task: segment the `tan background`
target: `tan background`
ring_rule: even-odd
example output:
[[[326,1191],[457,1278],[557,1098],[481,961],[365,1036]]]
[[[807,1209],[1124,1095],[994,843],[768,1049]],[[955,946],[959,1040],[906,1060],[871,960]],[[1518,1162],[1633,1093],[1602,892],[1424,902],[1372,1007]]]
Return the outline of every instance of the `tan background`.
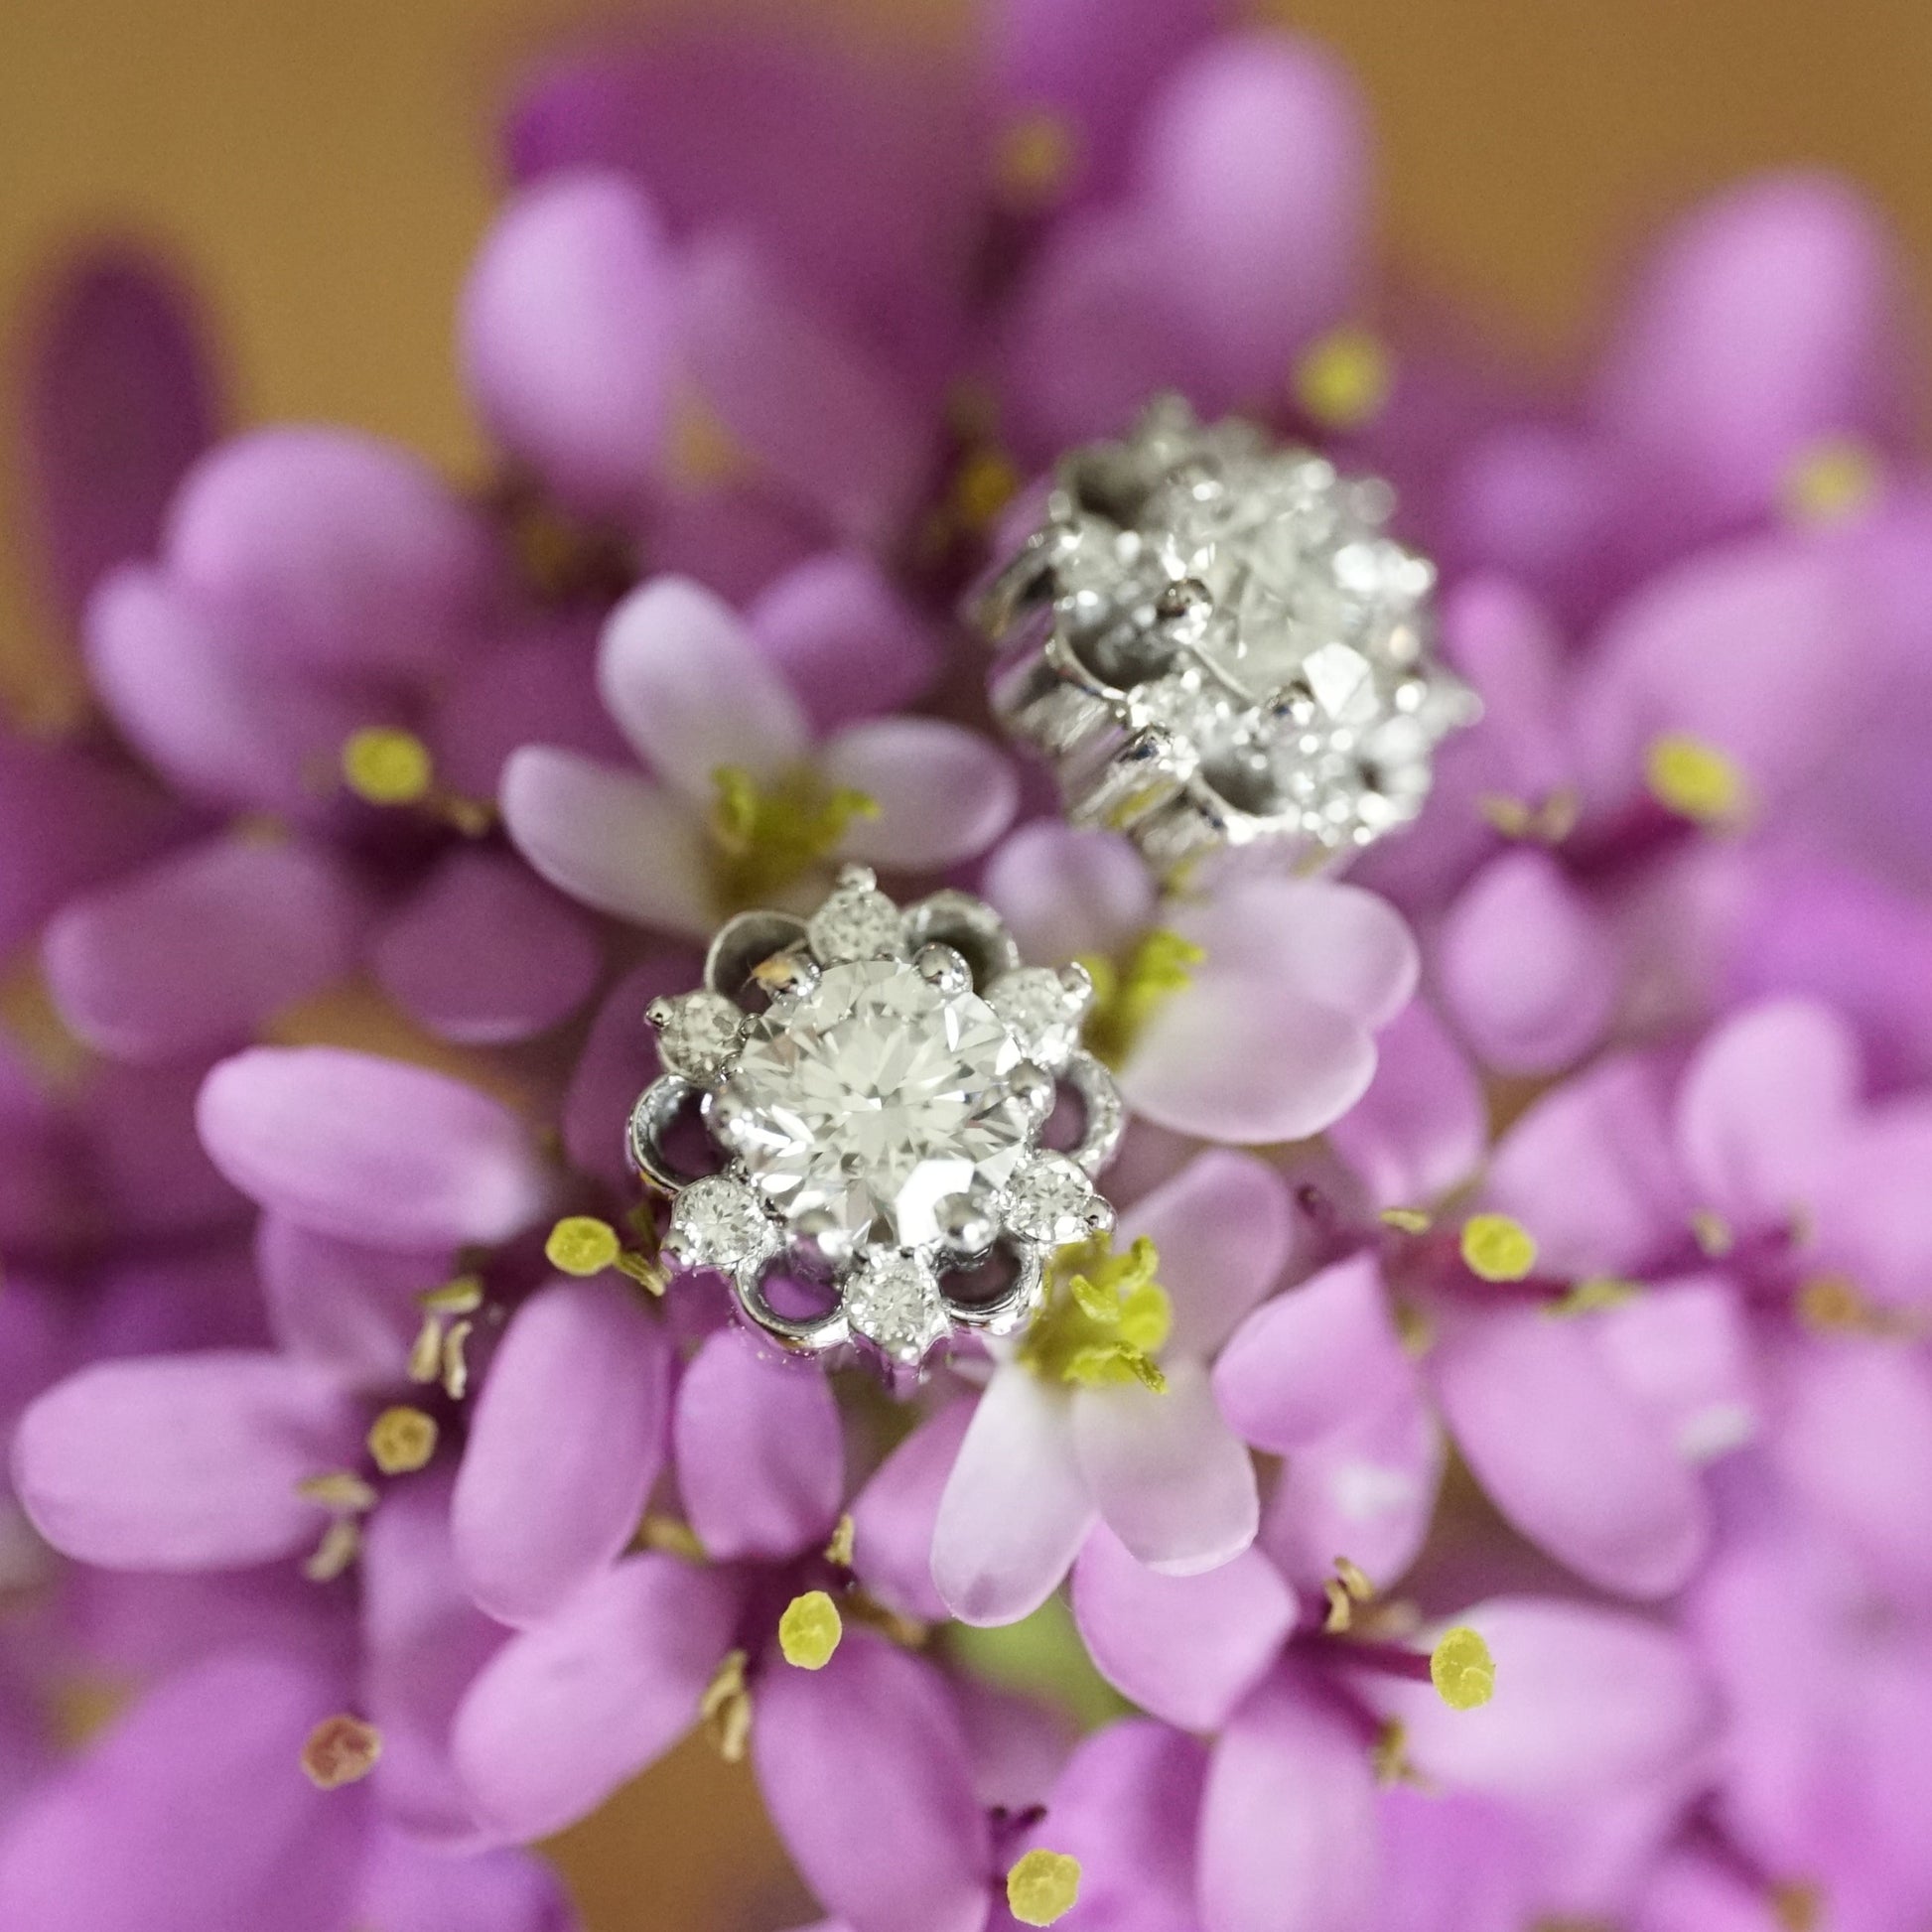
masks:
[[[492,197],[488,113],[519,54],[601,10],[575,0],[0,0],[0,329],[15,343],[42,268],[85,232],[133,232],[170,248],[202,287],[229,357],[231,396],[241,416],[336,418],[406,440],[448,465],[467,468],[478,452],[448,358],[450,301]],[[1860,177],[1896,218],[1919,262],[1932,255],[1932,6],[1925,0],[1307,0],[1278,11],[1331,41],[1362,72],[1385,141],[1387,231],[1394,255],[1446,293],[1483,306],[1538,354],[1573,351],[1618,259],[1660,212],[1744,169],[1797,161],[1831,163]],[[777,1863],[743,1772],[725,1771],[701,1744],[688,1747],[570,1841],[564,1853],[595,1932],[764,1924]],[[0,465],[0,686],[18,700],[46,690],[62,651],[26,583],[14,533],[17,477]],[[946,0],[874,0],[862,10],[898,31],[943,32],[963,11]],[[0,395],[11,450],[11,384]]]

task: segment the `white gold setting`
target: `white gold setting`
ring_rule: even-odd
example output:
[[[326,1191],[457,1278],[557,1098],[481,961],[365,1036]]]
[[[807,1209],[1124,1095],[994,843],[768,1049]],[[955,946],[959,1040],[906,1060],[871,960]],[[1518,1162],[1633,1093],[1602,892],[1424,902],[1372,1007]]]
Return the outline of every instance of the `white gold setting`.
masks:
[[[1124,1116],[1110,1074],[1078,1045],[1094,987],[1082,968],[1027,968],[993,908],[963,893],[938,893],[901,911],[864,868],[850,867],[810,919],[759,910],[731,919],[711,944],[702,989],[649,1007],[667,1072],[637,1100],[627,1134],[632,1164],[674,1199],[663,1254],[676,1267],[725,1273],[744,1318],[787,1347],[811,1354],[852,1347],[897,1383],[915,1379],[931,1353],[961,1332],[1014,1333],[1034,1312],[1052,1249],[1111,1228],[1114,1212],[1092,1185],[1119,1141]],[[715,1173],[685,1173],[667,1146],[678,1120],[692,1109],[722,1164]],[[831,1290],[832,1306],[811,1314],[783,1314],[765,1293],[773,1271]],[[1079,1143],[1057,1153],[1041,1137],[1063,1089],[1079,1103]]]
[[[1311,451],[1272,446],[1256,427],[1234,419],[1203,427],[1177,397],[1161,399],[1126,441],[1088,446],[1063,458],[1037,522],[971,600],[969,619],[1003,653],[993,677],[993,703],[1008,731],[1056,764],[1071,820],[1128,833],[1164,880],[1177,884],[1228,853],[1251,851],[1307,870],[1332,863],[1411,821],[1425,802],[1437,743],[1477,714],[1472,692],[1431,656],[1432,564],[1383,534],[1393,494],[1378,479],[1347,479]]]

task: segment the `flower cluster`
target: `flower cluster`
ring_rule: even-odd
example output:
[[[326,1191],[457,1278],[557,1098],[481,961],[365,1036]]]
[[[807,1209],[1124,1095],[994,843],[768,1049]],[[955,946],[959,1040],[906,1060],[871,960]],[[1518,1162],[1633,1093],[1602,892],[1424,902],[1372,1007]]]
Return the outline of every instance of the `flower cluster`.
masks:
[[[0,1924],[26,1932],[564,1932],[574,1912],[535,1844],[583,1818],[694,1728],[745,1761],[828,1932],[1518,1932],[1562,1925],[1906,1932],[1932,1915],[1932,489],[1911,445],[1890,244],[1856,196],[1823,177],[1767,178],[1690,213],[1643,263],[1594,362],[1557,395],[1392,308],[1370,278],[1371,146],[1350,81],[1316,46],[1179,1],[987,0],[972,49],[915,56],[730,23],[582,51],[536,73],[508,117],[510,191],[463,291],[457,352],[500,465],[473,491],[356,433],[279,426],[220,440],[194,333],[172,286],[124,261],[78,273],[49,317],[30,397],[49,567],[82,640],[86,700],[60,724],[0,736],[0,939],[12,961],[0,1071]],[[986,720],[984,652],[954,616],[1009,502],[1066,446],[1119,432],[1166,391],[1391,479],[1400,534],[1441,568],[1441,650],[1482,717],[1443,744],[1418,821],[1334,878],[1247,872],[1163,890],[1124,837],[1067,825]],[[1129,1124],[1082,1238],[1050,1252],[1030,1323],[959,1338],[914,1389],[797,1359],[733,1320],[729,1291],[625,1160],[637,1095],[719,1043],[646,1026],[707,979],[695,947],[748,907],[809,913],[838,879],[981,895],[1118,1083]]]

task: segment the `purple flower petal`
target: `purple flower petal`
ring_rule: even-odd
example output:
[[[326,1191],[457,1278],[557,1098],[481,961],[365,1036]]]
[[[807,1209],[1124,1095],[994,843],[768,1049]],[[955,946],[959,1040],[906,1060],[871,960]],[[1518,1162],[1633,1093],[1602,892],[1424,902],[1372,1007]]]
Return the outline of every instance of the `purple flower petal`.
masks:
[[[1420,1770],[1449,1785],[1535,1803],[1583,1801],[1671,1772],[1711,1740],[1716,1702],[1682,1637],[1661,1624],[1585,1604],[1521,1597],[1498,1599],[1466,1609],[1457,1619],[1483,1635],[1496,1666],[1494,1695],[1478,1710],[1452,1711],[1429,1684],[1364,1678],[1363,1695],[1404,1725],[1407,1749]]]
[[[782,675],[758,646],[735,612],[713,593],[686,579],[658,577],[630,593],[612,615],[600,640],[598,676],[606,707],[643,760],[667,786],[702,808],[714,797],[714,775],[721,766],[740,766],[760,778],[774,777],[803,760],[811,741],[803,710]]]
[[[1049,1388],[1023,1366],[1007,1365],[997,1370],[974,1411],[939,1504],[932,1545],[932,1575],[939,1594],[955,1616],[968,1623],[991,1625],[1017,1621],[1037,1607],[1060,1583],[1094,1520],[1096,1510],[1075,1458],[1071,1406],[1062,1390]]]
[[[241,660],[205,610],[158,572],[126,565],[103,580],[88,604],[85,624],[88,670],[100,699],[135,749],[190,797],[212,805],[284,811],[295,817],[314,816],[320,803],[312,781],[317,770],[335,771],[345,739],[370,720],[365,709],[341,692],[330,692]]]
[[[1296,1597],[1269,1561],[1252,1549],[1205,1575],[1166,1576],[1141,1564],[1103,1523],[1090,1536],[1073,1569],[1072,1603],[1079,1630],[1100,1673],[1135,1704],[1182,1729],[1215,1731],[1273,1662],[1296,1619]]]
[[[1366,1932],[1372,1920],[1380,1851],[1368,1749],[1361,1725],[1332,1705],[1319,1687],[1286,1669],[1262,1687],[1230,1721],[1212,1754],[1201,1810],[1198,1896],[1205,1932]]]
[[[1932,1383],[1921,1357],[1890,1343],[1849,1339],[1818,1342],[1796,1354],[1786,1367],[1785,1410],[1774,1436],[1774,1451],[1789,1483],[1903,1591],[1918,1594],[1932,1587],[1932,1527],[1924,1505],[1932,1470]]]
[[[1373,1255],[1365,1253],[1332,1265],[1257,1310],[1229,1341],[1214,1370],[1214,1392],[1223,1414],[1244,1440],[1271,1452],[1286,1453],[1312,1444],[1354,1418],[1372,1414],[1414,1385],[1414,1372],[1390,1316],[1381,1271]]]
[[[625,1560],[595,1579],[556,1615],[509,1640],[482,1671],[457,1713],[453,1748],[458,1771],[482,1820],[506,1839],[529,1840],[550,1835],[577,1821],[666,1750],[696,1722],[701,1695],[731,1641],[738,1597],[729,1576],[653,1552]]]
[[[1675,1137],[1699,1206],[1721,1213],[1739,1234],[1783,1227],[1816,1211],[1820,1182],[1848,1136],[1862,1085],[1858,1040],[1834,1012],[1808,1000],[1763,1002],[1732,1017],[1707,1039],[1686,1073],[1677,1101]]]
[[[1474,1071],[1428,1005],[1418,999],[1393,1020],[1380,1037],[1376,1073],[1362,1100],[1329,1129],[1330,1144],[1378,1206],[1414,1206],[1434,1201],[1457,1187],[1475,1172],[1487,1147],[1487,1110]]]
[[[865,1629],[849,1629],[833,1659],[818,1673],[775,1667],[761,1679],[757,1692],[752,1753],[767,1810],[793,1861],[814,1891],[855,1932],[980,1932],[987,1914],[990,1849],[986,1820],[972,1789],[965,1739],[936,1670]]]
[[[1240,882],[1183,909],[1174,926],[1208,955],[1204,972],[1290,983],[1306,998],[1376,1031],[1390,1023],[1413,998],[1420,970],[1416,943],[1403,917],[1384,899],[1360,888],[1320,880],[1293,881],[1264,878]]]
[[[115,886],[69,903],[49,925],[43,944],[44,967],[63,1019],[79,1036],[101,1051],[132,1059],[182,1058],[243,1042],[259,1024],[349,971],[366,908],[350,877],[326,851],[295,842],[271,843],[224,835],[191,848]]]
[[[701,982],[702,962],[698,956],[675,952],[655,956],[617,983],[596,1014],[563,1103],[562,1124],[565,1148],[572,1165],[622,1189],[635,1183],[625,1148],[625,1127],[638,1095],[664,1070],[656,1048],[656,1034],[642,1018],[651,999],[686,992]]]
[[[454,1848],[470,1846],[478,1834],[467,1797],[450,1758],[451,1731],[458,1706],[473,1680],[509,1634],[478,1609],[465,1587],[452,1544],[449,1471],[439,1467],[390,1486],[366,1523],[361,1559],[361,1633],[367,1659],[363,1682],[368,1716],[383,1735],[383,1754],[373,1776],[384,1810],[416,1838]]]
[[[256,1266],[271,1327],[278,1344],[290,1354],[326,1369],[346,1385],[375,1391],[395,1384],[405,1371],[411,1344],[422,1323],[421,1294],[447,1283],[458,1271],[456,1253],[401,1252],[346,1242],[269,1212],[261,1216],[256,1237]]]
[[[33,1522],[50,1543],[76,1559],[121,1568],[187,1570],[258,1563],[292,1554],[319,1537],[326,1521],[321,1505],[297,1492],[304,1479],[357,1463],[366,1418],[327,1373],[277,1356],[236,1351],[102,1363],[80,1371],[37,1401],[22,1418],[12,1450],[14,1485]]]
[[[1029,1836],[1031,1844],[1078,1859],[1082,1868],[1078,1902],[1060,1922],[1072,1932],[1180,1932],[1197,1924],[1193,1901],[1196,1828],[1208,1754],[1198,1742],[1161,1724],[1127,1719],[1083,1738],[1052,1787],[1044,1817]]]
[[[0,1841],[0,1920],[13,1932],[336,1932],[349,1920],[367,1820],[364,1793],[319,1791],[298,1769],[299,1754],[311,1727],[343,1707],[343,1691],[330,1677],[285,1658],[245,1654],[223,1657],[179,1675],[142,1701],[91,1754],[40,1788]]]
[[[252,1048],[217,1065],[202,1086],[197,1116],[203,1140],[220,1172],[258,1203],[319,1232],[373,1245],[438,1250],[465,1244],[497,1244],[530,1225],[543,1212],[550,1185],[525,1129],[500,1102],[433,1070],[340,1048]]]
[[[33,473],[32,502],[56,596],[69,621],[76,620],[91,586],[112,566],[153,554],[176,483],[216,433],[214,383],[195,300],[172,272],[136,251],[107,247],[66,263],[39,324],[31,361],[26,430]]]
[[[581,509],[621,513],[635,510],[660,460],[675,366],[675,302],[672,268],[660,218],[635,185],[615,174],[590,171],[557,177],[521,191],[502,210],[475,262],[462,297],[461,342],[466,382],[495,440],[538,472],[556,493]]]
[[[718,235],[694,245],[680,275],[681,346],[686,363],[727,432],[785,489],[820,513],[835,536],[867,544],[890,536],[914,500],[930,454],[926,425],[887,371],[837,326],[772,274],[752,250],[735,238]]]
[[[557,1026],[585,1001],[597,981],[601,960],[598,942],[582,915],[506,856],[460,849],[447,857],[379,935],[371,961],[381,986],[404,1012],[438,1036],[464,1044],[492,1045],[523,1040]]]
[[[1538,1242],[1540,1265],[1552,1275],[1579,1278],[1638,1270],[1653,1252],[1679,1241],[1695,1202],[1684,1199],[1670,1138],[1663,1082],[1657,1068],[1637,1058],[1622,1058],[1602,1063],[1553,1089],[1523,1114],[1503,1139],[1491,1163],[1484,1191],[1488,1204],[1521,1220]]]
[[[933,1580],[934,1532],[942,1495],[976,1406],[969,1400],[953,1400],[925,1419],[886,1457],[853,1501],[855,1572],[872,1595],[898,1612],[937,1623],[951,1614]]]
[[[1164,245],[1164,287],[1188,326],[1188,345],[1204,386],[1196,400],[1214,408],[1268,395],[1279,387],[1300,346],[1347,315],[1356,297],[1367,224],[1370,167],[1363,113],[1350,76],[1329,53],[1311,41],[1254,32],[1211,40],[1176,71],[1154,103],[1140,137],[1137,167],[1152,225]]]
[[[1473,1317],[1441,1340],[1431,1358],[1433,1379],[1455,1442],[1491,1498],[1516,1527],[1594,1585],[1639,1598],[1665,1596],[1684,1585],[1705,1549],[1710,1520],[1702,1485],[1651,1417],[1609,1374],[1588,1325],[1514,1306]]]
[[[452,1507],[456,1556],[478,1603],[507,1623],[528,1624],[556,1610],[623,1550],[636,1528],[665,1451],[669,1349],[662,1325],[639,1308],[634,1289],[608,1278],[556,1284],[539,1292],[517,1311],[498,1346],[474,1412]]]
[[[1137,1201],[1121,1220],[1120,1245],[1144,1236],[1153,1240],[1160,1258],[1159,1277],[1173,1303],[1173,1323],[1168,1346],[1176,1355],[1208,1359],[1254,1306],[1273,1287],[1287,1263],[1294,1235],[1288,1188],[1278,1173],[1253,1157],[1217,1150],[1201,1154],[1162,1186]]]
[[[390,1932],[578,1932],[580,1923],[557,1872],[540,1857],[505,1850],[451,1858],[395,1833],[382,1833],[376,1839],[362,1882],[357,1921]]]
[[[826,1376],[814,1365],[778,1357],[743,1330],[731,1328],[711,1336],[685,1370],[677,1389],[672,1425],[679,1487],[689,1519],[708,1555],[717,1561],[797,1556],[828,1538],[838,1514],[844,1486],[844,1449],[838,1408]]]
[[[939,642],[922,619],[897,593],[870,559],[856,552],[826,552],[800,563],[769,584],[746,617],[746,622],[806,709],[814,733],[825,734],[856,721],[898,711],[926,694],[943,665]]]
[[[1105,1522],[1140,1561],[1170,1575],[1189,1576],[1230,1561],[1252,1543],[1260,1516],[1256,1480],[1249,1452],[1215,1409],[1206,1370],[1196,1362],[1171,1360],[1164,1364],[1168,1387],[1160,1395],[1137,1384],[1075,1390],[1073,1401],[1073,1437],[1079,1464]]]
[[[8,854],[4,882],[0,882],[0,949],[11,956],[72,895],[97,887],[150,857],[180,826],[180,809],[140,777],[117,764],[71,748],[42,744],[0,733],[0,850]]]
[[[1202,969],[1198,979],[1158,1008],[1118,1076],[1128,1106],[1159,1125],[1216,1141],[1259,1144],[1304,1138],[1325,1128],[1357,1101],[1372,1080],[1377,1054],[1371,1034],[1349,1016],[1312,1002],[1292,983],[1261,984],[1247,975]]]
[[[1009,826],[1019,803],[1018,779],[1006,758],[987,740],[948,721],[893,717],[849,726],[824,745],[821,761],[826,776],[835,784],[856,787],[878,803],[878,817],[854,819],[841,850],[894,871],[937,871],[985,851]]]
[[[331,428],[299,427],[261,430],[224,445],[195,468],[171,514],[167,551],[169,575],[252,660],[338,673],[414,676],[444,665],[469,641],[495,589],[495,564],[483,522],[415,458],[370,437]]]
[[[1691,1463],[1707,1462],[1748,1442],[1758,1433],[1762,1406],[1749,1321],[1733,1282],[1715,1272],[1647,1286],[1645,1293],[1602,1312],[1598,1324],[1606,1362],[1616,1379],[1659,1419],[1679,1455]]]
[[[1154,920],[1156,897],[1147,869],[1131,845],[1114,835],[1042,821],[1025,826],[1006,841],[988,862],[983,891],[1010,926],[1030,962],[1059,964],[1089,953],[1111,958]]]
[[[500,800],[505,826],[518,851],[543,878],[579,901],[638,923],[689,936],[707,938],[714,926],[707,869],[708,851],[699,822],[661,787],[571,752],[530,745],[513,754],[503,768]]]
[[[1547,851],[1522,846],[1494,857],[1457,897],[1439,935],[1438,966],[1445,1001],[1482,1060],[1498,1071],[1523,1074],[1552,1072],[1573,1061],[1599,1038],[1614,1010],[1622,974],[1614,930]]]
[[[1823,437],[1882,434],[1895,420],[1898,349],[1895,276],[1889,245],[1872,211],[1848,185],[1829,177],[1788,174],[1745,184],[1708,202],[1664,238],[1596,383],[1595,415],[1612,434],[1629,443],[1681,484],[1669,500],[1713,524],[1762,510],[1772,502],[1794,457]]]
[[[1376,1410],[1352,1416],[1340,1429],[1293,1454],[1269,1501],[1257,1540],[1283,1573],[1299,1587],[1315,1591],[1332,1575],[1337,1556],[1346,1556],[1383,1591],[1402,1578],[1420,1553],[1432,1524],[1446,1456],[1443,1435],[1428,1407],[1412,1388]]]

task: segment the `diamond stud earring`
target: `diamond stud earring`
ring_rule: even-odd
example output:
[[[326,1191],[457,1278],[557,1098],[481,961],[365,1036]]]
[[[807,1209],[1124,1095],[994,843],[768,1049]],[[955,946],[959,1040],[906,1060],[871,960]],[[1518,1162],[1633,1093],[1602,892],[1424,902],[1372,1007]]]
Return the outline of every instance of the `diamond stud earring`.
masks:
[[[900,910],[863,867],[848,867],[811,918],[759,910],[729,920],[710,946],[702,990],[651,1003],[665,1073],[636,1102],[627,1133],[632,1164],[674,1199],[663,1253],[676,1267],[724,1272],[745,1319],[788,1348],[815,1354],[848,1348],[868,1358],[897,1386],[913,1382],[932,1351],[961,1333],[1011,1334],[1032,1315],[1052,1250],[1110,1228],[1114,1213],[1092,1183],[1118,1144],[1124,1114],[1110,1075],[1077,1041],[1093,988],[1082,968],[1029,968],[993,909],[965,893],[941,892]],[[1064,1153],[1047,1146],[1043,1133],[1064,1090],[1078,1106],[1079,1138]],[[785,1312],[772,1298],[781,1279],[798,1307]]]
[[[1194,881],[1206,865],[1245,850],[1310,871],[1360,849],[1415,817],[1428,791],[1435,746],[1477,712],[1472,692],[1431,656],[1432,564],[1383,534],[1393,495],[1379,480],[1343,478],[1319,455],[1271,445],[1254,426],[1234,420],[1203,427],[1176,397],[1158,401],[1127,440],[1084,447],[1062,460],[1037,522],[968,603],[968,620],[1002,650],[992,681],[994,707],[1010,734],[1047,756],[1058,770],[1070,820],[1126,832],[1168,884]]]

